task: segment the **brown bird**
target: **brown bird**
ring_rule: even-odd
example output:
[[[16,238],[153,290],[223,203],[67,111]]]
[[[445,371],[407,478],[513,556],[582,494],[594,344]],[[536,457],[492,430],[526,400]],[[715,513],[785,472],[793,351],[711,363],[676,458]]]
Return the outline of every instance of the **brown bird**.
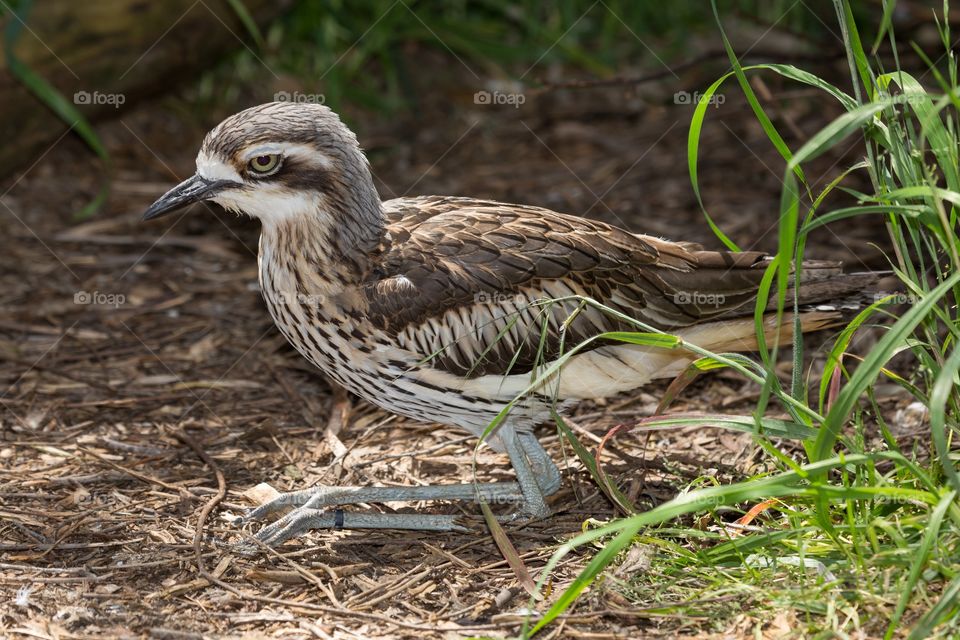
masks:
[[[304,357],[351,392],[389,411],[421,421],[452,424],[480,436],[499,412],[565,352],[600,333],[651,327],[715,352],[748,351],[757,348],[753,315],[758,286],[771,257],[759,252],[706,251],[697,245],[637,234],[607,224],[536,207],[465,198],[430,196],[381,201],[357,139],[332,110],[320,105],[274,102],[250,108],[224,120],[205,137],[196,161],[197,173],[159,198],[143,215],[149,220],[203,199],[261,220],[258,276],[266,304],[279,330]],[[560,473],[533,434],[533,427],[579,400],[612,396],[682,372],[695,355],[689,351],[593,340],[516,404],[488,441],[494,449],[507,451],[517,482],[415,487],[317,487],[284,495],[247,515],[256,519],[292,504],[298,508],[258,532],[258,539],[273,546],[313,528],[393,528],[431,530],[461,529],[452,515],[344,512],[339,505],[392,501],[475,500],[518,503],[520,516],[538,518],[550,514],[545,499],[560,487]],[[798,294],[803,332],[832,326],[842,314],[829,306],[873,280],[869,274],[843,275],[837,264],[805,263]],[[767,317],[769,340],[775,339],[775,317]],[[779,339],[790,340],[789,317]]]

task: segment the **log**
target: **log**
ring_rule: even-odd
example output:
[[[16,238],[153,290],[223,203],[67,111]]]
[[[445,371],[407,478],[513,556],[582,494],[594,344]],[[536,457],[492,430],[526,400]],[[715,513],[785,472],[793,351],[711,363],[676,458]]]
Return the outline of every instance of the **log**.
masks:
[[[228,0],[98,0],[94,1],[48,0],[34,3],[22,17],[26,25],[13,43],[13,57],[27,66],[53,86],[89,120],[115,116],[141,99],[167,91],[193,78],[227,54],[244,46],[253,47],[249,33]],[[68,126],[11,72],[4,51],[0,51],[0,141],[0,178],[32,163],[63,135]],[[292,4],[292,0],[241,0],[256,23],[263,26],[277,17]],[[0,19],[0,28],[16,18],[8,10]]]

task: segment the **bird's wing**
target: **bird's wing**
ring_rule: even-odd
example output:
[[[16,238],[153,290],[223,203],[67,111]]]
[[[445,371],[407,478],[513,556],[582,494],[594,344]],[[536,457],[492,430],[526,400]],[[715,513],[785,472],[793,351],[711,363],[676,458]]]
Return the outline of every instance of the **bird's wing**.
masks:
[[[544,209],[462,198],[427,197],[386,201],[389,241],[380,265],[364,288],[370,320],[404,347],[417,352],[434,365],[461,376],[526,372],[586,339],[606,331],[636,330],[636,326],[594,308],[578,309],[578,300],[550,304],[542,301],[577,296],[593,298],[620,313],[668,332],[704,321],[752,314],[755,294],[769,257],[762,253],[702,251],[697,245],[670,242],[636,234],[599,222],[561,214]]]

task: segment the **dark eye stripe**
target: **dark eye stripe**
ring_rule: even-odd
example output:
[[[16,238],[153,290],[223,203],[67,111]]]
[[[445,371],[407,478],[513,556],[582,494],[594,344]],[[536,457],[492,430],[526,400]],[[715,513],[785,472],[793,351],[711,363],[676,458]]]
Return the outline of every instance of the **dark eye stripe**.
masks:
[[[337,189],[337,175],[335,171],[329,169],[296,157],[288,157],[283,160],[282,172],[278,172],[275,179],[281,182],[286,186],[294,189],[308,191],[329,191]]]

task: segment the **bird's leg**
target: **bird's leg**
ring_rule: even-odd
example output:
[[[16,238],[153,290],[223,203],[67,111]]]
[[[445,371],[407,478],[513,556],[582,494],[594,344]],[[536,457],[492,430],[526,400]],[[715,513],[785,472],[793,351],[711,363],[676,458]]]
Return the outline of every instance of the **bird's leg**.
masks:
[[[329,509],[330,506],[376,502],[438,500],[475,500],[479,496],[490,502],[524,502],[524,495],[516,482],[411,487],[334,487],[322,486],[282,495],[250,512],[240,522],[257,519],[287,506],[297,506],[294,510],[257,532],[255,538],[268,546],[275,547],[290,539],[314,529],[390,529],[432,531],[468,531],[457,523],[458,515],[361,513],[345,511],[339,508]],[[245,556],[254,553],[257,548],[252,544],[240,544],[233,548]]]
[[[522,515],[535,519],[547,517],[550,513],[550,508],[546,505],[545,496],[556,491],[559,486],[559,472],[535,437],[530,434],[517,434],[511,426],[508,424],[503,426],[498,434],[505,447],[514,469],[523,497]]]
[[[276,547],[288,540],[315,529],[388,529],[430,531],[456,531],[467,532],[466,528],[456,523],[457,515],[409,514],[397,514],[350,512],[338,508],[330,510],[300,507],[278,520],[264,527],[253,536],[258,541],[270,547]],[[257,551],[257,545],[253,543],[243,543],[235,545],[231,548],[242,555],[251,555]]]
[[[255,520],[287,507],[293,506],[308,509],[318,509],[326,506],[392,502],[408,502],[442,500],[469,501],[480,497],[486,501],[495,503],[514,502],[522,502],[525,496],[516,482],[490,483],[441,485],[437,486],[373,487],[350,486],[342,487],[322,485],[299,491],[282,494],[276,498],[252,510],[243,517],[241,523]]]
[[[252,510],[242,517],[240,524],[259,519],[288,507],[301,507],[309,509],[318,509],[326,506],[392,502],[408,502],[442,500],[461,501],[482,500],[498,504],[526,502],[525,494],[518,482],[495,482],[487,483],[408,487],[317,486],[298,491],[286,493]],[[560,472],[533,434],[524,433],[515,436],[529,461],[534,475],[543,495],[552,495],[560,486]],[[516,455],[523,455],[518,451]]]
[[[294,510],[260,530],[255,537],[264,544],[275,546],[311,530],[324,528],[343,529],[392,529],[434,531],[466,531],[457,521],[457,515],[359,513],[327,508],[333,506],[397,501],[450,500],[464,501],[481,499],[494,504],[521,503],[523,516],[538,518],[550,514],[543,497],[555,492],[560,486],[560,472],[533,434],[518,434],[508,425],[504,425],[499,434],[514,467],[518,482],[486,483],[411,487],[339,487],[321,486],[284,494],[250,512],[238,521],[241,523],[260,518],[286,507],[293,506]],[[256,550],[254,546],[247,544],[235,548],[242,553],[250,553]]]
[[[531,433],[520,433],[518,437],[530,463],[538,484],[544,496],[549,496],[556,492],[561,486],[561,476],[558,468],[535,436]]]

